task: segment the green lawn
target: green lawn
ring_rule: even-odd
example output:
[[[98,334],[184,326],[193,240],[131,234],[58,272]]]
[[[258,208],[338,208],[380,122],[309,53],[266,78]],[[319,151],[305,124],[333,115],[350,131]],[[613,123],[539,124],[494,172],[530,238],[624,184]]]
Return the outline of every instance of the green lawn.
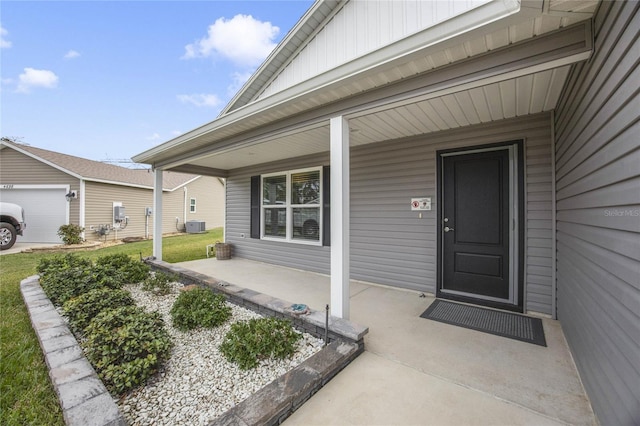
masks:
[[[34,252],[5,255],[0,255],[0,425],[64,425],[57,397],[49,380],[47,368],[38,342],[31,325],[20,291],[20,281],[36,273],[36,267],[41,259],[55,255],[51,253]],[[172,263],[206,258],[205,246],[222,240],[223,232],[221,227],[202,234],[187,234],[163,238],[163,260]],[[79,253],[78,254],[92,259],[109,254],[125,253],[133,257],[147,257],[152,255],[152,241],[148,240]]]

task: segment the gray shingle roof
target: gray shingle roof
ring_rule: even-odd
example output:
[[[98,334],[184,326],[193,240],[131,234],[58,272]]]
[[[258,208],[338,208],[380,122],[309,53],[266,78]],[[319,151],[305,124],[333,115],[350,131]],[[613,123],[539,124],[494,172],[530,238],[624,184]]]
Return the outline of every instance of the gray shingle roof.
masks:
[[[21,151],[55,167],[86,180],[99,181],[130,186],[140,186],[153,188],[154,182],[154,174],[148,169],[131,169],[123,167],[61,153],[3,140],[0,144]],[[163,176],[163,189],[172,190],[181,186],[198,177],[198,175],[164,171]]]

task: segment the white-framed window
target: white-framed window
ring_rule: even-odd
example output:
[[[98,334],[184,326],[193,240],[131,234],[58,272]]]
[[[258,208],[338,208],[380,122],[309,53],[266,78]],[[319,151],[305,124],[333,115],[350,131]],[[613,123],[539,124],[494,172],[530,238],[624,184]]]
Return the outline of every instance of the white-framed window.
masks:
[[[190,198],[190,203],[189,207],[190,209],[190,213],[196,213],[196,198]]]
[[[322,227],[322,167],[304,169],[261,175],[261,237],[264,239],[321,245]]]

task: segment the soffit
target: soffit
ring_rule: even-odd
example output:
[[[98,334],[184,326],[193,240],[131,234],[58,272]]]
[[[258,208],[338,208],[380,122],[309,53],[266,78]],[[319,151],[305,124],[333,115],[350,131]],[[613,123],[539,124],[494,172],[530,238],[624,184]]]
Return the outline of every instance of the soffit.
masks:
[[[569,65],[560,68],[537,73],[454,93],[350,118],[350,145],[354,147],[378,142],[417,136],[441,131],[543,112],[552,110],[555,106],[569,71]],[[278,160],[325,152],[329,151],[329,127],[328,122],[324,125],[276,136],[253,146],[208,155],[188,163],[197,166],[230,170]]]
[[[470,58],[481,56],[500,48],[545,34],[574,22],[588,20],[597,5],[597,1],[568,2],[558,1],[545,4],[546,14],[525,18],[504,27],[489,25],[484,34],[450,40],[440,49],[427,49],[429,53],[420,52],[366,71],[349,78],[290,99],[286,98],[278,105],[218,127],[215,121],[191,132],[194,136],[174,146],[167,145],[166,152],[157,154],[143,153],[138,156],[152,155],[159,164],[166,164],[167,159],[196,153],[199,159],[189,160],[188,164],[227,170],[258,163],[328,150],[328,126],[317,126],[302,133],[298,130],[285,134],[273,135],[260,140],[260,145],[246,149],[229,142],[224,148],[225,141],[238,140],[239,136],[303,113],[381,88],[390,87],[395,83],[434,71]],[[400,137],[411,136],[484,122],[544,111],[552,109],[564,83],[568,69],[559,70],[536,73],[497,83],[449,94],[445,96],[395,107],[390,110],[364,114],[351,119],[351,127],[358,129],[352,135],[352,146]],[[216,154],[209,154],[210,147],[215,145]]]

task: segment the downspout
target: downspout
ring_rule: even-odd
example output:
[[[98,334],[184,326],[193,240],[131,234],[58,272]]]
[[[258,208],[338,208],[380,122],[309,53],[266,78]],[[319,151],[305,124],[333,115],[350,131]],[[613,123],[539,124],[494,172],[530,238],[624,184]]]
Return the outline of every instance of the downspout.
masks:
[[[185,186],[183,189],[184,198],[183,201],[183,223],[185,227],[185,233],[186,231],[187,211],[188,191],[187,187]]]
[[[556,148],[555,131],[555,110],[551,110],[551,161],[552,165],[551,172],[551,230],[552,234],[551,251],[552,249],[551,258],[552,269],[551,272],[552,296],[552,317],[555,321],[557,318],[557,246],[556,223],[556,217],[557,213],[556,208],[556,163],[555,152]]]
[[[85,194],[86,194],[85,189],[85,180],[80,178],[79,192],[78,196],[79,200],[79,226],[83,227],[83,231],[81,234],[83,241],[86,237],[84,229],[86,225],[85,222],[86,221],[85,214],[86,199]]]

